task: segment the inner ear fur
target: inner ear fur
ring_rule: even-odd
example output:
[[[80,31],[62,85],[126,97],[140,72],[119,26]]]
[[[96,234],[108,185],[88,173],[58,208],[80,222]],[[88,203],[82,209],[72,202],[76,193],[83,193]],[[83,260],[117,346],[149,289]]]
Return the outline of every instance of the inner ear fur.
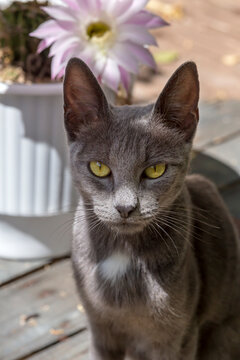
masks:
[[[105,96],[98,82],[89,68],[83,61],[77,58],[72,58],[67,65],[64,80],[64,102],[65,126],[70,140],[74,140],[84,126],[90,128],[96,126],[98,122],[106,119],[108,112],[108,104]]]
[[[186,141],[190,141],[193,137],[199,118],[198,104],[199,98],[199,82],[197,68],[195,62],[186,62],[178,68],[168,81],[157,101],[154,108],[154,118],[163,122],[170,127],[177,128],[184,133]]]

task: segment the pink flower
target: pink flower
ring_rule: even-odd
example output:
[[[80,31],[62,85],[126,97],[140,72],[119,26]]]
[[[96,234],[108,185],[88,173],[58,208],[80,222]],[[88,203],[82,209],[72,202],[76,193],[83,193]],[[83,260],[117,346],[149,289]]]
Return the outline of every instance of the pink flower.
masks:
[[[148,45],[157,45],[154,38],[147,30],[167,25],[165,21],[159,17],[154,15],[143,9],[149,0],[61,0],[66,4],[63,6],[55,6],[43,7],[44,11],[48,13],[53,19],[49,20],[41,25],[33,32],[30,35],[43,40],[39,43],[38,53],[51,46],[49,55],[52,59],[51,71],[53,79],[63,77],[67,61],[73,57],[78,57],[87,63],[99,81],[117,92],[120,82],[128,91],[131,80],[131,73],[136,75],[140,63],[155,67],[155,63],[151,54],[147,48]]]

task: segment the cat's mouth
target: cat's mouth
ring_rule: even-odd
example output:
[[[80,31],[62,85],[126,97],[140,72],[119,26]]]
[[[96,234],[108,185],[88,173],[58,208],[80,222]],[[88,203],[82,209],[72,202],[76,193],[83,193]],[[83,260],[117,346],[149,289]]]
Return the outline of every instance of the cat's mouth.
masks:
[[[110,224],[108,225],[110,226],[112,230],[123,233],[128,234],[126,233],[132,234],[137,232],[141,232],[144,228],[145,226],[143,222],[135,222],[127,220],[120,220],[122,221],[108,223]]]

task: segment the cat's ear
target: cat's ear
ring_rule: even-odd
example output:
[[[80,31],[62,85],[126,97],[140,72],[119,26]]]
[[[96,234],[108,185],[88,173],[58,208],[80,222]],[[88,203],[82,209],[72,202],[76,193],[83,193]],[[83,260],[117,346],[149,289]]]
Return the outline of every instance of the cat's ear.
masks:
[[[97,125],[101,121],[105,120],[108,114],[108,104],[105,96],[101,88],[96,79],[86,64],[81,60],[77,58],[72,58],[67,65],[64,80],[64,101],[65,125],[68,135],[69,141],[74,141],[83,128],[84,127],[89,129]]]
[[[176,70],[176,71],[169,80],[164,88],[157,101],[154,108],[154,118],[163,122],[168,126],[174,128],[178,128],[184,135],[186,141],[191,141],[195,132],[195,131],[199,117],[198,107],[199,93],[199,84],[197,68],[195,62],[186,62]]]

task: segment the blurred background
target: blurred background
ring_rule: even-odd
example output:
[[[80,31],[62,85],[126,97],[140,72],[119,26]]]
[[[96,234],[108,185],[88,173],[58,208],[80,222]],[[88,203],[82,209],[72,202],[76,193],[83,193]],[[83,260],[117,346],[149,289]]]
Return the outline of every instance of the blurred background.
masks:
[[[231,99],[240,99],[240,28],[239,24],[240,14],[240,2],[235,0],[183,0],[179,1],[169,0],[162,1],[158,0],[150,0],[148,8],[152,11],[160,15],[169,22],[172,26],[162,28],[154,32],[158,42],[159,48],[153,49],[159,70],[158,75],[150,79],[148,74],[143,74],[141,80],[134,89],[134,99],[139,102],[154,99],[158,93],[176,67],[185,61],[192,60],[196,62],[199,70],[201,93],[201,100],[213,101]]]

